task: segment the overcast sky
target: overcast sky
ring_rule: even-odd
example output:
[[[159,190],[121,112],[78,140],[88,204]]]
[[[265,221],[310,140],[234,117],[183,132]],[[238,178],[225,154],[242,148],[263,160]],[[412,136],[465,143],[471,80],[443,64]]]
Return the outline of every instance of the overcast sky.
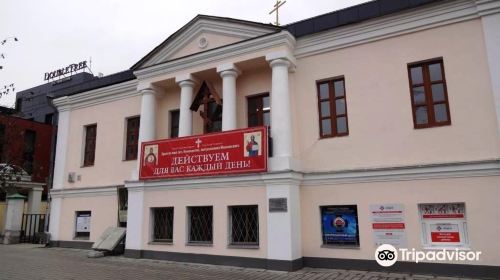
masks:
[[[44,73],[85,60],[92,60],[92,71],[96,76],[99,71],[105,75],[128,69],[156,46],[198,14],[203,14],[236,18],[266,23],[274,22],[274,15],[268,14],[276,1],[270,0],[253,0],[249,1],[225,0],[185,0],[181,1],[165,0],[42,0],[0,0],[0,40],[13,36],[17,37],[19,41],[9,41],[0,47],[0,53],[4,54],[4,59],[0,58],[0,65],[4,67],[0,72],[0,87],[14,83],[17,92],[43,83]],[[282,25],[361,3],[368,0],[289,0],[280,10],[280,21]],[[0,104],[6,106],[14,106],[15,94],[0,97]]]

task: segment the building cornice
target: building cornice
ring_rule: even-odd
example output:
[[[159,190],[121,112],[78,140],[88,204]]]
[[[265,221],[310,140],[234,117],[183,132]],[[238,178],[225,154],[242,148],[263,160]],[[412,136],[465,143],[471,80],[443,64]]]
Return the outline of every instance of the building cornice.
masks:
[[[295,39],[288,31],[282,30],[282,31],[270,34],[214,49],[158,64],[134,71],[134,75],[140,80],[171,74],[192,68],[201,65],[212,63],[220,63],[235,57],[277,47],[285,47],[293,52],[295,45]]]
[[[54,99],[53,103],[57,108],[59,112],[88,107],[98,105],[103,103],[116,101],[138,95],[137,88],[137,80],[131,80],[126,82],[115,84],[113,85],[84,92],[73,95],[66,96]]]
[[[66,189],[51,189],[50,194],[51,198],[60,198],[83,197],[106,196],[117,195],[117,185],[113,186],[93,187],[76,188]]]
[[[459,0],[457,1],[447,1],[429,5],[410,11],[378,18],[364,22],[330,30],[308,36],[298,39],[295,51],[295,57],[300,58],[332,51],[338,49],[344,48],[388,38],[419,31],[478,18],[482,15],[500,11],[499,7],[500,1],[496,0]]]

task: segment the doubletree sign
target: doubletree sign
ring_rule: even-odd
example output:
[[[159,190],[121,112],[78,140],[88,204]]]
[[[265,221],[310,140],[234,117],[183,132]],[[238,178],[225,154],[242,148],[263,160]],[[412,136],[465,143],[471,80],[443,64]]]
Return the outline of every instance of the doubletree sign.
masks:
[[[147,142],[142,143],[142,149],[140,175],[141,180],[178,177],[198,176],[262,172],[267,171],[267,129],[263,127],[251,128],[203,135]]]
[[[67,66],[51,72],[46,72],[44,78],[47,81],[69,73],[70,74],[79,70],[84,69],[87,67],[87,61],[82,61],[82,62],[71,64]]]

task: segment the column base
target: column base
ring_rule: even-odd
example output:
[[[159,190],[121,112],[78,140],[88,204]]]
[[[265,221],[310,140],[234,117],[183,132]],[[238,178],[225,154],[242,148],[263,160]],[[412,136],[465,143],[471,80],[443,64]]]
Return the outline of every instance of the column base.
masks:
[[[20,237],[21,231],[13,230],[5,230],[3,240],[3,244],[5,245],[16,244],[20,243]]]

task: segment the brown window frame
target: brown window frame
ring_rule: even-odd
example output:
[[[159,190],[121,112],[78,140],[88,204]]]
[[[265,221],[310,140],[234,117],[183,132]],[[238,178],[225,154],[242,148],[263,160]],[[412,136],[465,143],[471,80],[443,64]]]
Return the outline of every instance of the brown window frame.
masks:
[[[263,100],[266,97],[270,98],[270,96],[268,92],[264,93],[260,93],[255,95],[247,96],[247,127],[248,127],[264,126],[264,113],[271,112],[271,108],[270,107],[266,110],[264,109]],[[249,108],[250,102],[250,101],[254,99],[256,99],[258,104],[258,107],[256,112],[250,112]],[[258,124],[253,126],[250,124],[250,120],[252,115],[256,115],[257,117],[257,122]],[[270,126],[272,124],[269,124],[269,128]]]
[[[125,159],[126,161],[131,160],[137,160],[138,152],[138,144],[140,124],[140,116],[133,116],[135,117],[130,117],[126,119],[126,138],[125,155]]]
[[[326,79],[317,81],[316,84],[317,88],[318,112],[320,139],[327,138],[347,136],[349,135],[349,125],[347,103],[346,84],[344,76],[340,76],[329,79]],[[345,116],[346,122],[346,131],[342,133],[338,133],[337,128],[337,119]],[[345,109],[345,113],[337,115],[336,110],[336,101],[344,98]],[[338,81],[343,81],[343,86],[344,92],[342,96],[337,97],[335,94],[335,89],[334,84]],[[323,130],[322,121],[330,118],[331,128],[331,134],[325,135],[323,134]],[[330,102],[329,103],[330,115],[325,117],[322,116],[321,103],[326,101]],[[320,85],[328,83],[329,94],[328,98],[321,98]]]
[[[410,95],[414,128],[418,129],[436,127],[451,125],[451,119],[449,102],[443,57],[420,61],[407,64]],[[435,116],[434,105],[444,104],[446,105],[447,121],[437,122],[436,123]],[[440,101],[434,102],[432,94],[432,85],[436,84],[443,84],[444,100]],[[441,80],[431,81],[429,69],[429,65],[435,64],[439,63],[441,67]],[[425,104],[415,104],[413,89],[419,87],[424,87]],[[417,107],[427,107],[427,124],[417,124]],[[411,70],[412,68],[422,67],[422,83],[413,84]]]
[[[92,124],[90,125],[86,125],[85,128],[85,143],[84,150],[83,167],[93,166],[95,162],[96,139],[97,133],[97,124]],[[92,132],[92,127],[93,129],[93,134],[88,132]]]
[[[170,138],[178,138],[180,117],[180,109],[175,109],[177,110],[172,110],[169,112],[170,122],[170,134],[169,132]],[[174,123],[174,114],[178,115],[177,116],[177,123]],[[176,132],[178,133],[174,133],[174,131]]]

